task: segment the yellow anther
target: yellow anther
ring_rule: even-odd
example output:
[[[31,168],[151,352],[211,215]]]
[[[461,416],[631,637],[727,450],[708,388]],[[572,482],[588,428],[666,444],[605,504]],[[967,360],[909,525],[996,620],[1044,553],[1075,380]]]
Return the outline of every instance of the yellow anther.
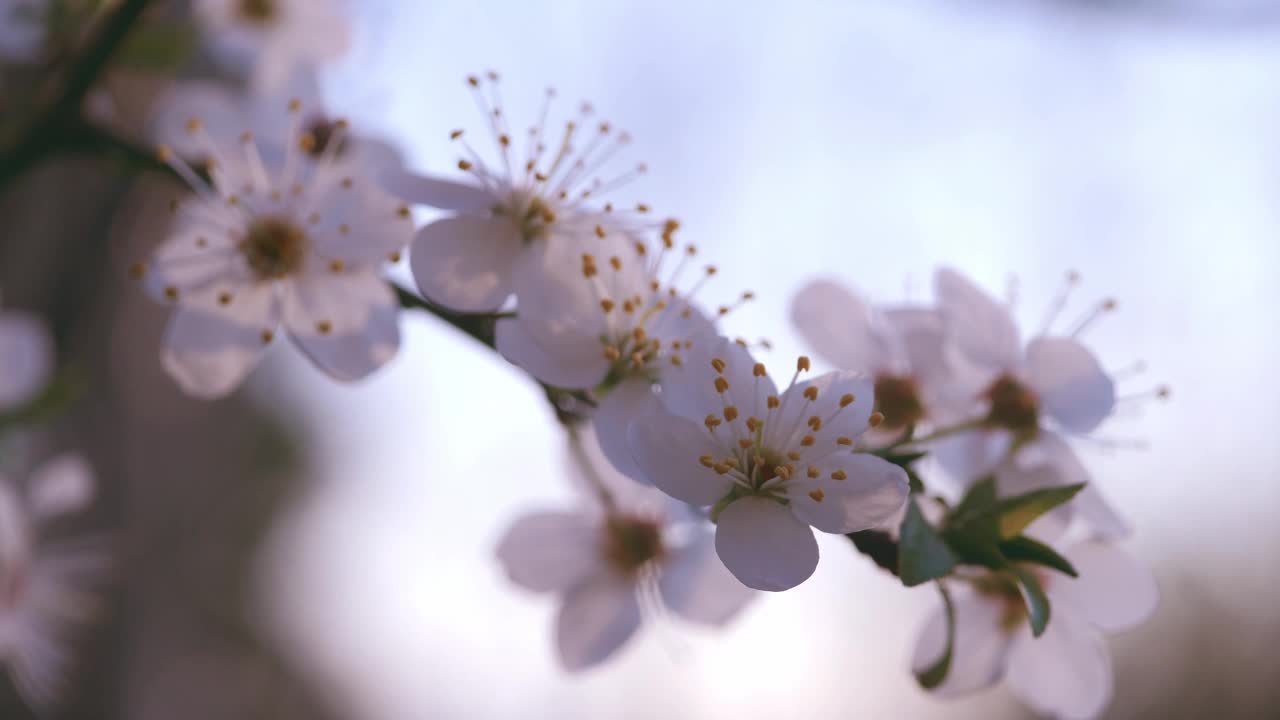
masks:
[[[171,285],[164,288],[164,296],[171,301],[176,301],[179,297],[179,291],[177,287]]]
[[[708,414],[704,420],[704,425],[710,429],[713,429],[721,424],[720,418],[713,414]]]
[[[166,163],[172,159],[173,155],[172,149],[165,145],[159,145],[156,150],[156,155],[159,162]]]
[[[223,292],[219,294],[217,299],[219,304],[222,306],[226,306],[230,304],[233,299],[233,295],[229,292]]]
[[[788,459],[794,462],[801,460],[801,454],[795,451],[789,451],[787,454]]]
[[[807,421],[807,425],[815,432],[819,432],[822,426],[822,421],[820,417],[815,415],[810,417]]]
[[[274,338],[274,332],[270,330],[263,330],[260,335],[261,342],[265,345],[271,343]]]
[[[195,244],[197,248],[201,249],[205,249],[208,245],[208,239],[202,236],[196,238]]]
[[[472,87],[478,87],[479,83],[479,78],[474,75],[469,75],[467,78],[467,83]]]
[[[847,393],[840,398],[839,402],[839,406],[842,408],[846,407],[851,404],[855,401],[855,395]]]
[[[794,470],[791,465],[783,465],[775,468],[776,474],[784,480],[790,480]]]
[[[723,373],[727,367],[727,363],[722,359],[717,357],[711,360],[711,364],[714,370],[718,373]]]
[[[717,314],[720,316],[724,316],[730,313],[730,308],[726,306],[720,306],[717,310]]]
[[[647,254],[647,247],[642,241],[637,241],[634,246],[637,254],[642,257]],[[657,282],[653,281],[651,284],[651,289],[655,291],[658,289],[652,286]]]
[[[616,256],[612,256],[609,260],[610,266],[616,271],[620,271],[622,268],[622,263],[621,258]]]
[[[731,469],[729,465],[724,463],[717,463],[713,468],[716,473],[723,475],[728,473]]]
[[[816,502],[822,502],[825,497],[825,493],[820,489],[816,489],[809,492],[808,495],[811,498]]]
[[[451,140],[455,140],[461,137],[465,132],[461,129],[455,129],[449,133],[449,137]]]
[[[600,302],[600,306],[605,313],[609,313],[615,308],[615,304],[612,300],[608,299],[602,299]]]
[[[498,138],[499,144],[503,147],[509,147],[511,141],[509,136],[506,134],[501,134]]]
[[[606,237],[607,233],[602,225],[597,224],[594,228],[594,232],[597,237],[602,239]]]
[[[388,260],[393,263],[397,263],[401,260],[402,256],[399,251],[392,251],[388,256]],[[349,231],[349,227],[348,230],[343,232],[344,235]]]
[[[817,400],[818,394],[818,388],[815,386],[808,386],[803,392],[803,396],[808,400],[812,402]]]
[[[345,189],[349,189],[353,187],[355,181],[350,177],[346,177],[341,180],[341,187]]]
[[[710,455],[701,455],[699,459],[700,464],[709,469],[713,467],[716,464],[713,457]]]
[[[830,477],[834,480],[841,481],[846,480],[848,476],[846,472],[842,469],[837,469],[831,473]]]
[[[753,375],[756,377],[763,377],[767,376],[767,372],[764,363],[755,363],[753,367]]]
[[[683,362],[681,356],[677,354],[674,354],[670,356],[671,365],[679,367],[682,366]]]
[[[729,388],[729,384],[727,380],[723,377],[717,377],[714,382],[715,389],[718,393],[722,393],[726,392]]]
[[[198,132],[202,127],[202,123],[200,119],[193,116],[192,118],[188,119],[185,125],[186,132],[191,133]]]
[[[752,417],[748,417],[745,422],[747,427],[750,432],[755,433],[762,427],[762,423],[758,418]]]
[[[754,292],[750,291],[744,291],[741,296],[742,300],[747,301],[751,300],[755,298]]]
[[[642,344],[646,341],[647,337],[645,330],[641,327],[637,327],[633,330],[632,335],[633,339],[636,344]]]
[[[645,361],[643,354],[639,352],[634,352],[631,356],[631,365],[633,369],[638,370],[642,369],[644,367]]]
[[[240,142],[244,144],[248,144],[252,142],[254,137],[252,133],[248,131],[243,131],[239,137]]]
[[[610,362],[615,362],[621,358],[621,354],[617,347],[607,346],[604,350],[604,358]]]
[[[644,203],[638,203],[636,207],[637,212],[644,213],[648,213],[650,210],[650,206]]]
[[[144,277],[148,268],[144,263],[138,262],[132,264],[129,269],[129,274],[136,279],[140,279]]]
[[[322,335],[327,335],[332,332],[332,322],[325,320],[323,320],[316,323],[316,331]]]
[[[457,166],[460,170],[465,171],[471,170],[473,166],[472,163],[464,159],[458,161]]]
[[[624,300],[622,307],[625,313],[632,313],[636,310],[636,306],[631,299]]]
[[[343,261],[338,259],[330,260],[329,267],[330,271],[336,274],[341,273],[345,270],[345,265]]]
[[[297,112],[301,110],[302,104],[301,99],[294,98],[289,101],[288,106],[288,110],[291,112]]]
[[[814,445],[816,441],[815,436],[806,434],[808,435],[803,436],[799,444],[803,447],[809,447]]]
[[[754,441],[749,438],[742,438],[738,440],[738,445],[743,449],[749,449],[754,446]]]
[[[767,397],[767,407],[770,409],[778,409],[780,402],[779,397],[775,395],[771,395]]]
[[[549,224],[554,223],[556,219],[556,214],[549,208],[545,207],[540,210],[540,217],[545,224]]]
[[[410,218],[411,214],[409,207],[403,205],[398,207],[396,211],[397,216],[403,219],[407,219]]]
[[[806,356],[799,356],[797,360],[797,371],[810,371],[810,359]]]
[[[305,152],[310,153],[315,151],[317,143],[315,135],[309,132],[302,134],[299,138],[299,148]]]
[[[1118,305],[1117,301],[1114,299],[1106,299],[1102,305],[1103,310],[1108,311],[1113,311],[1117,309]]]
[[[811,479],[815,479],[819,477],[821,473],[820,469],[813,465],[809,465],[806,471],[807,477]]]
[[[1166,399],[1170,397],[1172,392],[1171,387],[1166,385],[1156,388],[1156,396],[1161,399]]]
[[[851,438],[842,436],[843,437],[838,437],[836,441],[838,445],[845,446],[850,446],[854,443]]]
[[[739,416],[739,412],[736,406],[728,406],[724,409],[723,413],[725,420],[732,423]]]
[[[733,457],[726,457],[722,462],[732,468],[737,468],[739,463],[737,459]]]
[[[872,428],[876,428],[884,422],[885,416],[879,412],[873,412],[868,419],[868,426]]]

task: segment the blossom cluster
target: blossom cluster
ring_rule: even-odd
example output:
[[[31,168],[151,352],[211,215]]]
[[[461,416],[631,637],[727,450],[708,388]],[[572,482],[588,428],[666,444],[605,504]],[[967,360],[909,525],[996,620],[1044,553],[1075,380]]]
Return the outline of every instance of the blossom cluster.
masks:
[[[1122,549],[1131,527],[1100,493],[1073,446],[1112,417],[1119,401],[1114,378],[1080,337],[1116,304],[1103,299],[1073,326],[1022,333],[1009,307],[953,269],[937,270],[930,303],[876,305],[833,280],[815,280],[792,298],[792,322],[829,372],[816,372],[810,356],[779,360],[728,331],[734,309],[755,295],[739,292],[720,305],[703,298],[720,274],[680,232],[680,222],[617,196],[648,168],[618,160],[632,139],[587,106],[556,123],[554,90],[530,126],[517,126],[499,102],[497,73],[466,78],[482,112],[487,148],[456,129],[457,176],[407,171],[394,150],[324,108],[314,64],[340,53],[349,31],[337,5],[301,0],[203,0],[194,6],[220,58],[248,70],[240,89],[194,81],[178,85],[157,107],[151,129],[159,160],[191,189],[173,208],[163,243],[129,269],[151,298],[172,308],[160,353],[164,367],[185,393],[209,400],[238,389],[267,349],[287,337],[323,374],[351,382],[372,375],[399,351],[398,313],[421,308],[446,318],[483,321],[475,335],[574,408],[559,414],[569,439],[582,506],[516,518],[495,553],[514,584],[560,598],[555,633],[558,660],[571,672],[601,664],[661,610],[693,623],[724,626],[761,593],[794,589],[818,570],[820,533],[843,536],[910,587],[932,581],[943,603],[924,623],[912,663],[920,684],[943,698],[979,690],[1004,678],[1032,709],[1062,718],[1091,718],[1104,711],[1113,687],[1104,634],[1133,627],[1154,611],[1158,595],[1151,574]],[[82,556],[55,555],[37,564],[29,529],[45,517],[82,508],[91,489],[83,466],[37,471],[26,497],[0,482],[0,655],[32,700],[49,696],[61,653],[27,638],[42,631],[46,597],[95,578],[100,566]],[[0,327],[0,403],[24,403],[49,364],[47,340],[22,339],[26,321],[6,316]],[[418,292],[394,284],[385,271],[405,260]]]

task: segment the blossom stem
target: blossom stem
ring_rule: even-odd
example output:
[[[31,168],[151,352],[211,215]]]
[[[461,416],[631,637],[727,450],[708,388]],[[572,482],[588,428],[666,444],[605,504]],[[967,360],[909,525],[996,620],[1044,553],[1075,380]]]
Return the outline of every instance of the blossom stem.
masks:
[[[575,460],[579,465],[584,475],[593,488],[607,511],[611,513],[617,511],[616,502],[613,494],[604,483],[595,465],[589,456],[583,443],[580,431],[575,423],[566,423],[565,427],[571,451]]]
[[[893,451],[903,447],[926,444],[932,442],[964,432],[978,429],[983,426],[985,418],[976,418],[938,429],[921,437],[906,437],[880,450],[877,454]]]

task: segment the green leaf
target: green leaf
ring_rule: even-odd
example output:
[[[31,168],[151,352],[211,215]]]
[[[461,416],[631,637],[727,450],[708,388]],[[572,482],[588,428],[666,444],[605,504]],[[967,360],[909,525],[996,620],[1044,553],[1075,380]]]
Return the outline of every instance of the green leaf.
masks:
[[[1045,513],[1072,499],[1085,485],[1082,483],[1070,485],[1043,488],[1019,495],[999,500],[995,509],[999,519],[999,530],[1002,538],[1012,538],[1017,536],[1035,520]]]
[[[872,453],[878,455],[883,459],[895,465],[905,468],[920,459],[926,456],[928,452],[905,452],[901,453],[893,452],[884,452],[882,453]]]
[[[871,559],[876,565],[896,576],[898,575],[898,566],[899,544],[889,533],[882,530],[866,530],[846,534],[847,538],[852,542],[857,551]]]
[[[1049,601],[1034,571],[1023,567],[1012,566],[1008,569],[1018,580],[1022,596],[1027,608],[1033,636],[1038,637],[1043,633],[1050,619],[1050,606]]]
[[[948,519],[948,525],[956,526],[988,521],[991,513],[995,508],[997,503],[996,487],[994,475],[989,475],[978,480],[971,485],[964,496],[951,513]]]
[[[946,575],[955,567],[956,559],[947,544],[933,527],[926,521],[915,499],[910,497],[901,529],[898,550],[898,574],[905,586],[911,587]]]
[[[923,689],[930,690],[936,688],[944,681],[949,671],[953,653],[955,634],[955,609],[949,593],[945,586],[940,581],[937,585],[944,604],[947,627],[947,639],[943,655],[931,665],[923,670],[915,673],[918,682]]]
[[[1073,577],[1077,577],[1078,573],[1069,561],[1049,546],[1026,536],[1019,536],[1000,543],[999,548],[1004,557],[1010,562],[1033,563],[1054,569]]]

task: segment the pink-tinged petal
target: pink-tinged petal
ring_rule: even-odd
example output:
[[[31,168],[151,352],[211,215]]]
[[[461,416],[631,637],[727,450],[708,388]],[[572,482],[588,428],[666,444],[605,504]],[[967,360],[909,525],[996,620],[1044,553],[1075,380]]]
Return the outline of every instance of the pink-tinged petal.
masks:
[[[1027,347],[1026,370],[1029,382],[1040,398],[1044,411],[1068,431],[1080,433],[1091,432],[1114,411],[1116,397],[1114,381],[1106,374],[1093,354],[1079,342],[1070,338],[1042,338],[1034,339]]]
[[[514,225],[503,218],[451,217],[428,224],[419,231],[413,242],[410,259],[412,272],[420,290],[427,298],[460,312],[491,312],[499,308],[512,292],[512,267],[522,250],[522,241]]]
[[[628,438],[628,431],[633,420],[659,411],[661,406],[648,379],[634,378],[623,382],[613,388],[600,400],[592,417],[599,445],[611,465],[621,473],[640,482],[647,482],[634,460]]]
[[[556,387],[574,389],[592,389],[605,378],[610,365],[603,355],[603,348],[597,341],[590,352],[579,335],[566,336],[564,345],[544,341],[532,332],[528,321],[518,317],[500,319],[495,328],[495,347],[507,360],[520,367],[541,381]]]
[[[692,622],[714,626],[722,626],[734,618],[755,595],[753,591],[742,584],[727,569],[716,553],[713,533],[700,531],[690,543],[673,551],[671,557],[663,564],[659,581],[659,589],[666,606],[683,618]]]
[[[379,185],[393,195],[407,202],[462,213],[486,213],[492,210],[496,203],[492,194],[478,186],[396,169],[381,173],[378,178]]]
[[[811,529],[784,506],[775,500],[759,497],[746,497],[734,501],[720,513],[717,524],[715,544],[718,555],[730,572],[747,587],[765,591],[783,591],[798,585],[810,577],[816,568],[819,556],[818,545]]]
[[[803,338],[819,357],[838,368],[860,372],[870,375],[887,370],[891,364],[891,352],[883,334],[875,328],[871,308],[859,297],[838,283],[828,280],[817,280],[800,290],[792,300],[791,320]]]
[[[808,450],[809,454],[823,455],[837,448],[837,440],[842,437],[854,440],[869,428],[868,421],[875,403],[874,383],[857,371],[832,371],[796,384],[782,394],[779,409],[758,416],[765,420],[764,446],[775,448],[797,448],[804,435],[813,434],[817,440]],[[808,424],[814,416],[822,423],[815,432]],[[816,400],[811,400],[804,394],[816,390]],[[842,407],[842,403],[849,395],[854,399]],[[748,434],[744,426],[741,433]]]
[[[1074,498],[1071,504],[1077,517],[1081,519],[1096,537],[1113,540],[1127,537],[1133,532],[1127,521],[1117,513],[1104,497],[1097,485],[1072,448],[1063,438],[1055,433],[1041,430],[1035,441],[1020,450],[1014,460],[1022,467],[1032,467],[1036,465],[1050,465],[1060,475],[1063,484],[1087,483],[1085,488]]]
[[[678,516],[682,518],[692,512],[686,504],[675,500],[663,492],[644,481],[629,477],[613,469],[600,446],[597,430],[589,424],[579,427],[577,432],[581,447],[574,447],[573,443],[567,443],[566,463],[569,467],[571,483],[585,503],[584,511],[599,519],[611,512],[653,518]],[[607,506],[600,495],[601,486],[608,492],[611,502]],[[624,449],[630,455],[629,444]]]
[[[91,503],[95,493],[94,471],[84,458],[78,455],[68,454],[47,461],[34,470],[31,477],[28,503],[32,515],[40,521],[82,511]]]
[[[1113,690],[1113,678],[1110,655],[1104,640],[1098,632],[1069,608],[1055,605],[1052,618],[1043,634],[1035,639],[1027,626],[1018,632],[1011,648],[1006,676],[1010,687],[1019,698],[1037,712],[1067,720],[1088,720],[1098,717],[1109,704]]]
[[[975,430],[958,433],[931,443],[934,458],[959,487],[963,488],[994,471],[1007,454],[1012,442],[1011,434],[1004,431]]]
[[[0,411],[20,405],[32,399],[48,381],[52,370],[54,354],[53,342],[45,325],[35,316],[24,312],[6,311],[0,314]]]
[[[564,591],[580,583],[601,569],[602,545],[601,529],[583,514],[567,512],[537,512],[520,517],[505,533],[497,548],[497,556],[508,576],[513,582],[535,592]]]
[[[876,456],[863,453],[854,454],[838,453],[807,466],[803,461],[798,464],[795,480],[788,484],[787,491],[791,509],[800,520],[823,532],[841,534],[863,530],[883,524],[903,507],[909,491],[908,477],[903,469]],[[816,470],[817,478],[808,477],[809,466]]]
[[[942,268],[934,274],[934,288],[940,313],[956,346],[971,360],[994,370],[1011,370],[1017,365],[1020,355],[1019,334],[1008,307],[1000,304],[966,278],[953,270]]]
[[[708,455],[719,461],[730,453],[710,437],[706,429],[684,418],[664,413],[656,413],[635,419],[629,427],[628,440],[636,466],[644,479],[672,497],[692,505],[703,506],[712,505],[724,497],[734,485],[728,476],[719,474],[700,463],[700,458]]]
[[[633,635],[640,623],[640,615],[635,586],[630,580],[609,570],[591,576],[567,593],[557,619],[556,635],[560,661],[567,671],[581,671],[605,661]]]
[[[225,396],[237,387],[257,363],[264,349],[264,332],[274,332],[279,322],[279,305],[271,293],[257,293],[239,299],[263,303],[262,322],[255,325],[233,322],[203,309],[179,307],[170,318],[163,345],[161,359],[163,367],[187,394],[208,399]]]
[[[999,602],[978,594],[962,590],[953,593],[953,604],[955,616],[955,634],[950,667],[944,682],[931,692],[948,699],[987,688],[999,681],[1005,670],[1005,664],[1010,648],[1011,635],[1000,628],[1005,607]],[[947,624],[945,607],[941,605],[930,614],[918,638],[912,660],[913,672],[920,673],[933,665],[944,655],[947,639]]]
[[[1048,589],[1055,611],[1061,604],[1069,604],[1083,617],[1105,632],[1116,632],[1131,629],[1148,619],[1154,612],[1159,602],[1159,589],[1151,570],[1114,544],[1086,540],[1067,549],[1065,555],[1079,573],[1079,578],[1054,577]]]
[[[745,424],[748,417],[764,419],[767,413],[767,398],[778,391],[769,376],[757,377],[752,373],[756,362],[748,350],[732,340],[720,337],[694,339],[693,347],[682,349],[682,366],[664,368],[661,378],[661,399],[664,407],[671,412],[700,424],[708,414],[721,413],[726,405],[734,405],[739,411],[739,416],[732,428],[727,424],[721,428],[723,432],[731,433],[735,430],[742,436],[748,432]],[[723,395],[716,391],[716,377],[723,377],[728,384],[728,389]],[[717,359],[725,361],[725,369],[721,374],[714,369],[712,362]]]
[[[318,368],[340,381],[354,381],[366,377],[390,360],[398,351],[400,339],[398,324],[399,304],[388,284],[371,269],[334,275],[300,277],[291,284],[284,303],[284,320],[293,339]]]

